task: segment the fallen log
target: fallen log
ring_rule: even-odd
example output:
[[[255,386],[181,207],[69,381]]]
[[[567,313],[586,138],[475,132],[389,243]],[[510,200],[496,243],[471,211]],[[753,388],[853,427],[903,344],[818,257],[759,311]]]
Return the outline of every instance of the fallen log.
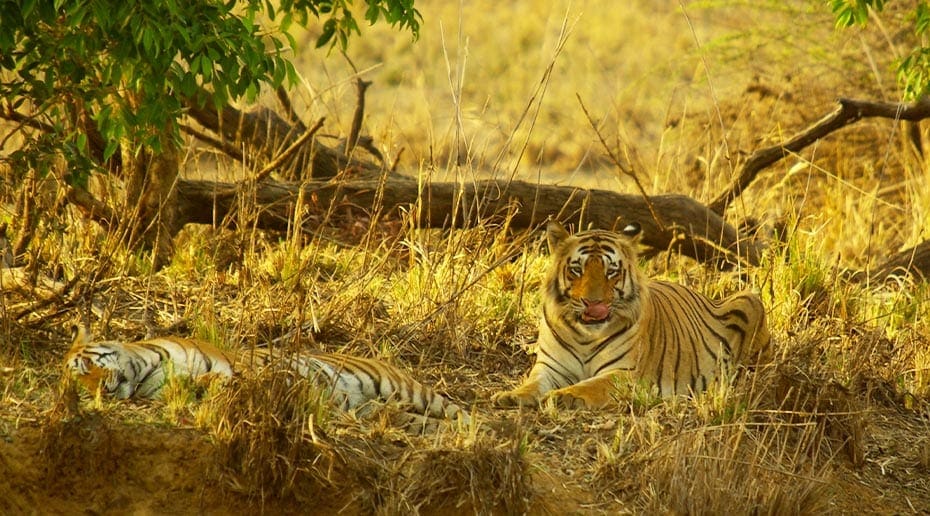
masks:
[[[759,263],[759,245],[742,237],[736,229],[699,202],[687,196],[668,194],[648,197],[572,187],[544,185],[518,181],[504,182],[488,180],[471,183],[419,183],[412,179],[393,178],[386,181],[368,180],[335,182],[309,181],[302,184],[265,181],[255,185],[252,201],[257,209],[255,222],[259,228],[284,230],[288,228],[300,192],[320,209],[379,210],[388,216],[404,211],[415,214],[421,227],[446,228],[475,226],[509,218],[508,225],[515,229],[534,229],[551,217],[578,227],[616,228],[632,221],[639,222],[643,229],[642,243],[653,251],[675,250],[698,261],[724,266],[738,261],[753,265]],[[182,180],[178,183],[179,217],[186,222],[212,224],[222,220],[230,220],[243,190],[240,184]],[[660,220],[651,215],[650,206]]]

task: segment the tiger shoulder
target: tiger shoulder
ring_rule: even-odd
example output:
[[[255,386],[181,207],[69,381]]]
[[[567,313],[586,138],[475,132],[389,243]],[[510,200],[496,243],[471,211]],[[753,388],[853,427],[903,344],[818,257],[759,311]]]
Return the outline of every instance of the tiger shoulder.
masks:
[[[754,365],[772,360],[772,348],[763,304],[758,295],[747,291],[719,300],[712,300],[687,287],[675,283],[648,279],[639,268],[636,249],[641,229],[638,224],[630,224],[621,231],[591,230],[570,234],[557,222],[550,222],[546,231],[551,258],[547,276],[541,288],[542,304],[535,362],[526,379],[516,388],[495,394],[493,400],[497,406],[535,405],[547,398],[553,398],[559,405],[571,407],[600,407],[610,402],[617,381],[653,384],[663,397],[704,391],[731,364]]]

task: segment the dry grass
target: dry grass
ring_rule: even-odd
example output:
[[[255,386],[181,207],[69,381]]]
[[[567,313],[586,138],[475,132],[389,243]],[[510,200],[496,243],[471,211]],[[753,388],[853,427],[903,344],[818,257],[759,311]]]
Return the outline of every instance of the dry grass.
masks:
[[[149,255],[125,252],[115,238],[66,210],[44,221],[29,257],[43,273],[83,279],[74,296],[39,306],[30,292],[3,291],[0,308],[0,477],[18,479],[0,489],[0,512],[16,513],[41,505],[58,512],[116,512],[120,507],[155,513],[283,512],[410,513],[740,513],[911,512],[930,506],[930,336],[927,285],[907,281],[882,285],[849,283],[841,269],[868,267],[893,250],[925,239],[930,227],[926,163],[915,155],[897,123],[863,121],[766,171],[728,214],[735,221],[753,217],[782,232],[759,268],[723,274],[670,255],[643,264],[652,275],[675,279],[715,297],[747,285],[762,292],[778,354],[775,365],[746,373],[696,399],[658,400],[646,389],[624,385],[615,406],[603,411],[502,411],[489,407],[490,394],[516,383],[532,361],[524,349],[534,339],[540,287],[547,259],[539,243],[494,226],[452,231],[418,229],[410,220],[351,219],[324,213],[308,215],[337,222],[309,236],[190,226],[179,236],[172,264],[153,274]],[[633,192],[610,165],[575,97],[580,95],[610,143],[632,163],[649,193],[680,192],[708,201],[724,187],[744,154],[782,140],[832,108],[834,96],[897,99],[889,62],[907,38],[895,33],[895,11],[867,30],[836,32],[822,8],[801,2],[698,2],[672,2],[635,1],[622,9],[605,0],[554,4],[419,1],[426,22],[420,42],[375,26],[350,49],[350,58],[372,81],[365,125],[391,162],[402,150],[402,169],[422,177],[467,179],[490,173]],[[472,410],[474,425],[410,426],[390,404],[364,415],[334,412],[305,381],[269,374],[202,389],[182,382],[170,386],[163,401],[141,404],[81,399],[57,378],[72,319],[88,319],[97,335],[139,339],[149,328],[205,338],[223,347],[250,346],[289,334],[288,344],[377,357],[390,361]],[[327,114],[327,131],[340,136],[347,129],[354,99],[350,68],[338,55],[324,61],[306,45],[304,88],[295,95],[307,118]],[[189,176],[243,176],[240,166],[192,149],[185,173]]]

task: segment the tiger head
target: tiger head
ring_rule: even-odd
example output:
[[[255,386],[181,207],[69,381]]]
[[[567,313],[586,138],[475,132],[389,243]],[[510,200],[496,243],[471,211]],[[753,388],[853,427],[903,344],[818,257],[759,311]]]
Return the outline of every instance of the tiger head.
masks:
[[[590,230],[571,235],[557,222],[552,221],[547,228],[547,238],[552,260],[548,281],[548,293],[546,305],[547,317],[555,316],[577,329],[585,328],[589,331],[599,332],[607,328],[630,326],[638,320],[641,304],[641,297],[644,280],[637,266],[637,253],[635,248],[641,229],[640,224],[632,223],[619,232],[600,230]]]
[[[109,349],[105,343],[94,343],[92,335],[82,326],[73,326],[72,331],[72,346],[65,357],[65,367],[70,374],[91,393],[100,392],[107,395],[114,395],[119,398],[128,398],[133,393],[133,386],[122,372],[123,368],[122,357],[118,350]]]

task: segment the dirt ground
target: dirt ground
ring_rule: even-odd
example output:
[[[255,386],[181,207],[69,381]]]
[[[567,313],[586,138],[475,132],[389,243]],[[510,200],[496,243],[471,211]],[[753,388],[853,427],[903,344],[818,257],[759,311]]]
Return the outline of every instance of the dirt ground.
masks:
[[[216,443],[202,430],[190,427],[138,423],[127,419],[115,411],[82,410],[80,414],[56,420],[54,412],[23,417],[15,425],[7,420],[0,445],[0,514],[387,514],[404,512],[383,498],[383,488],[360,482],[346,484],[346,475],[333,474],[333,485],[315,486],[321,491],[310,496],[249,496],[221,470]],[[432,501],[416,508],[423,514],[469,514],[526,512],[530,514],[606,514],[642,511],[622,496],[605,496],[595,479],[596,443],[611,441],[619,418],[583,410],[556,421],[545,414],[510,411],[489,422],[492,436],[485,439],[494,446],[506,446],[516,428],[524,429],[532,468],[526,505],[508,506],[506,500],[490,507]],[[834,461],[822,478],[829,478],[829,509],[836,513],[887,514],[927,513],[930,509],[930,472],[927,468],[927,446],[905,448],[914,435],[926,435],[927,421],[891,412],[874,415],[865,438],[865,462],[858,468],[844,458]],[[380,442],[379,453],[408,453],[410,448],[430,441],[434,436],[406,436],[368,427],[365,438]],[[429,469],[437,467],[426,455],[404,455]]]

